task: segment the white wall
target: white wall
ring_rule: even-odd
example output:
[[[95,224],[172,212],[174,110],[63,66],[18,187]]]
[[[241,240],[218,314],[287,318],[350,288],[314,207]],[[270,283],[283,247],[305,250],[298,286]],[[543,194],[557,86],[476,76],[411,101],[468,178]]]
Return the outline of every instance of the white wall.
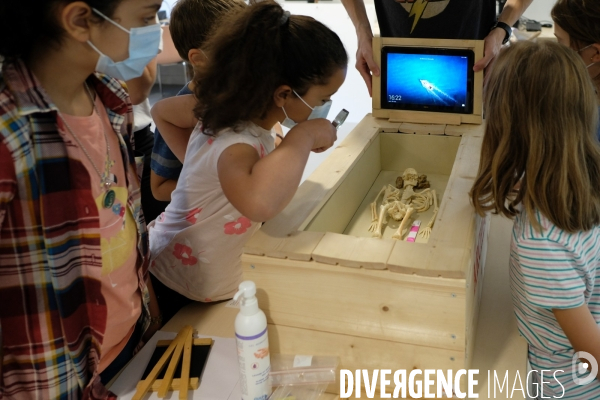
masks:
[[[525,17],[539,21],[551,21],[550,12],[552,8],[555,3],[555,0],[533,0],[532,3],[524,14]]]

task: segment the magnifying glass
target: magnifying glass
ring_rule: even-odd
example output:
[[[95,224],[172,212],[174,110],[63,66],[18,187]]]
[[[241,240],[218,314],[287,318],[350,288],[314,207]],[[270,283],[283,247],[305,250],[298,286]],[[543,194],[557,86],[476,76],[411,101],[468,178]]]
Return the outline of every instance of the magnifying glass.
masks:
[[[343,124],[350,112],[345,109],[342,109],[337,115],[333,121],[332,122],[333,126],[337,129]]]

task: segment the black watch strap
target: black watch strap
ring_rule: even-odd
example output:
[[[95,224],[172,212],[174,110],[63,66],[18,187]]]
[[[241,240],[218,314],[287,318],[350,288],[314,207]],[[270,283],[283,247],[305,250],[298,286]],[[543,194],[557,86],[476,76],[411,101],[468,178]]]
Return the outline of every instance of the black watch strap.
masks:
[[[502,28],[505,32],[505,37],[502,43],[502,44],[506,44],[509,40],[512,33],[512,28],[507,24],[503,22],[499,21],[497,21],[494,25],[491,30],[493,30],[497,28]]]

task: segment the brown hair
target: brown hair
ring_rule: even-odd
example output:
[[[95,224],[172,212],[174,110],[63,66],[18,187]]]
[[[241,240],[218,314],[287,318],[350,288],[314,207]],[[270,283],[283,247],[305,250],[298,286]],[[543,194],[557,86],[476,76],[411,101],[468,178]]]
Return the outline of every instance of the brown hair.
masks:
[[[313,85],[327,84],[328,80],[338,69],[347,67],[348,58],[340,38],[326,26],[310,17],[285,13],[281,6],[273,1],[265,1],[248,6],[243,12],[228,15],[205,45],[208,63],[194,78],[196,84],[195,93],[199,103],[193,112],[202,121],[204,133],[213,135],[223,128],[236,126],[240,122],[264,117],[273,102],[273,92],[281,85],[289,85],[301,96]]]
[[[551,41],[519,42],[503,50],[495,62],[485,88],[485,110],[487,123],[483,140],[478,175],[470,194],[473,205],[480,215],[489,210],[513,218],[517,213],[517,205],[522,203],[534,227],[541,230],[533,210],[538,210],[558,227],[568,232],[585,231],[600,223],[600,147],[596,138],[598,119],[598,110],[593,86],[582,59],[571,49]]]
[[[595,43],[600,43],[600,1],[596,0],[558,0],[551,10],[551,15],[554,22],[558,25],[569,35],[570,41],[570,45],[574,50],[578,50],[588,45]],[[593,79],[596,86],[598,100],[600,100],[600,75]]]
[[[8,58],[21,57],[27,59],[33,55],[32,53],[37,46],[52,46],[59,47],[62,42],[64,32],[58,20],[58,6],[66,5],[77,0],[22,0],[18,1],[2,0],[0,4],[0,55]],[[122,0],[82,0],[87,4],[110,18]],[[98,23],[107,22],[94,14]]]
[[[593,43],[600,43],[600,1],[594,0],[558,0],[551,10],[552,19],[570,36],[571,46],[576,50]]]
[[[173,8],[171,12],[169,27],[175,48],[183,59],[188,61],[188,52],[192,49],[197,49],[203,46],[205,42],[216,26],[216,22],[225,15],[231,12],[239,11],[244,9],[247,5],[241,0],[179,0]]]

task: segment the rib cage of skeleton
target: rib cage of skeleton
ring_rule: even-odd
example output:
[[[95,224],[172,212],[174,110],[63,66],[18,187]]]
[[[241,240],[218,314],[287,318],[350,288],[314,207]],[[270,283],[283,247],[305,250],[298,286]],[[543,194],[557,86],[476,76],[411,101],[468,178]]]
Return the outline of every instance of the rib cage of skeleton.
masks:
[[[401,240],[413,214],[427,211],[433,204],[434,208],[434,212],[431,218],[425,227],[419,234],[419,236],[426,239],[430,236],[433,225],[439,209],[436,192],[430,188],[426,175],[419,175],[415,169],[411,168],[407,168],[402,175],[396,182],[396,187],[390,184],[384,186],[370,205],[372,220],[369,231],[373,233],[372,236],[378,238],[382,237],[383,224],[386,226],[390,217],[401,224],[391,238]],[[377,203],[380,197],[382,197],[381,204],[377,213]],[[423,189],[419,193],[414,190]]]

